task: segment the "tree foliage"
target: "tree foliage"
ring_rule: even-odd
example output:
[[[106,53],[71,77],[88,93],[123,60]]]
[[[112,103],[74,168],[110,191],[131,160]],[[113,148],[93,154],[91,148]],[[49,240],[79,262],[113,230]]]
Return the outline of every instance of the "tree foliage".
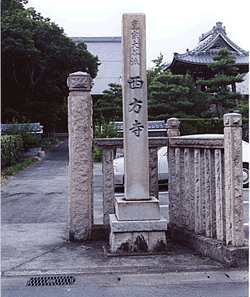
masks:
[[[44,18],[41,14],[36,12],[34,8],[25,9],[26,0],[2,0],[2,71],[3,75],[2,82],[2,121],[5,122],[14,117],[21,121],[38,121],[45,125],[52,125],[58,122],[67,112],[65,103],[68,93],[66,81],[69,74],[76,71],[81,71],[88,72],[93,79],[97,74],[99,62],[97,57],[88,52],[87,47],[84,43],[79,43],[78,45],[65,35],[64,30],[57,25],[48,18]]]
[[[236,105],[238,100],[244,99],[243,95],[232,91],[229,86],[239,82],[243,81],[242,77],[238,75],[238,69],[235,65],[236,56],[231,54],[231,52],[226,48],[222,47],[218,52],[218,56],[213,56],[212,58],[215,62],[207,64],[213,73],[213,77],[207,80],[203,79],[198,79],[196,84],[207,86],[207,91],[210,95],[211,104],[214,104],[215,108],[213,112],[213,116],[222,117],[224,113],[228,112],[230,108],[234,108]]]
[[[107,124],[108,123],[114,121],[122,121],[122,86],[119,84],[110,83],[109,85],[109,89],[108,90],[104,90],[104,94],[102,98],[98,99],[94,104],[94,122],[104,118]]]
[[[148,114],[150,120],[165,119],[165,120],[171,117],[205,117],[209,115],[209,103],[207,94],[198,90],[193,79],[189,74],[184,75],[173,75],[170,70],[163,72],[163,57],[161,53],[158,58],[152,61],[157,65],[148,71]]]

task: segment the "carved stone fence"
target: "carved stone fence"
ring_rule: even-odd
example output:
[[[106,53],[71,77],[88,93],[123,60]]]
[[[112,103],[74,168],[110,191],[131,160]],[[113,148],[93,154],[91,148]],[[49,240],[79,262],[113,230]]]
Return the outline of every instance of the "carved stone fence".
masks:
[[[157,151],[159,147],[168,146],[169,178],[169,221],[170,229],[175,227],[193,232],[198,235],[202,235],[208,238],[213,238],[232,246],[244,246],[243,197],[242,172],[241,116],[237,114],[226,114],[225,119],[225,135],[201,137],[179,137],[179,120],[173,118],[168,120],[168,137],[154,138],[149,138],[149,153],[150,195],[158,197],[158,159]],[[113,139],[103,138],[101,139],[93,139],[93,148],[103,148],[103,205],[104,225],[109,226],[109,219],[108,215],[114,213],[114,193],[113,148],[123,148],[123,139]]]
[[[244,246],[243,195],[242,172],[242,122],[240,114],[226,114],[224,117],[224,135],[219,136],[193,137],[191,135],[187,137],[178,137],[178,120],[174,119],[174,125],[170,126],[173,119],[168,120],[169,134],[168,162],[169,164],[169,219],[170,229],[176,227],[180,230],[188,230],[198,235],[202,235],[208,238],[213,238],[232,246]]]
[[[113,159],[113,148],[123,148],[123,138],[100,138],[98,139],[93,139],[93,148],[103,148],[102,164],[103,180],[103,209],[104,225],[109,227],[109,214],[114,214],[114,182]],[[168,138],[164,137],[150,137],[149,140],[149,180],[150,182],[149,187],[150,191],[150,195],[158,198],[158,148],[164,146],[168,146]]]

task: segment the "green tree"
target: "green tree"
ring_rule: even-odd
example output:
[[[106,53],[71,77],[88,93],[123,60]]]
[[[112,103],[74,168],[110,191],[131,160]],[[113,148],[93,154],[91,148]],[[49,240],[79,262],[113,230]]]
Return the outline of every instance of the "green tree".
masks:
[[[103,93],[104,93],[103,97],[97,100],[94,104],[94,122],[104,118],[107,124],[108,123],[114,121],[122,121],[122,86],[118,84],[110,83],[109,86],[109,90],[104,90]]]
[[[163,61],[163,54],[160,52],[159,56],[155,59],[151,61],[154,62],[155,66],[147,70],[147,85],[149,86],[154,79],[158,76],[163,73],[163,69],[165,64]]]
[[[2,80],[2,121],[5,122],[15,117],[19,121],[41,122],[47,128],[61,121],[62,118],[66,118],[67,110],[64,103],[68,95],[68,89],[66,84],[66,80],[69,74],[76,71],[84,71],[89,73],[93,79],[97,74],[99,62],[98,57],[88,52],[87,47],[84,43],[79,43],[78,45],[65,35],[64,30],[47,18],[45,18],[33,8],[24,9],[24,5],[28,1],[16,0],[2,0],[2,73],[4,73]]]
[[[213,115],[221,118],[224,113],[228,112],[230,108],[235,108],[238,100],[244,99],[243,95],[232,91],[229,86],[235,85],[235,83],[244,81],[242,77],[238,75],[238,69],[235,65],[236,56],[231,54],[231,52],[226,48],[222,47],[218,52],[218,56],[213,56],[212,58],[215,62],[207,64],[213,73],[213,77],[207,80],[203,79],[198,79],[196,84],[207,86],[207,91],[210,95],[210,100],[211,104],[215,107],[213,111]]]
[[[148,112],[149,120],[166,119],[173,116],[178,117],[205,117],[209,116],[209,103],[207,94],[198,90],[192,78],[189,74],[184,75],[173,75],[170,70],[163,72],[164,63],[162,54],[153,61],[156,66],[147,71],[148,93]]]

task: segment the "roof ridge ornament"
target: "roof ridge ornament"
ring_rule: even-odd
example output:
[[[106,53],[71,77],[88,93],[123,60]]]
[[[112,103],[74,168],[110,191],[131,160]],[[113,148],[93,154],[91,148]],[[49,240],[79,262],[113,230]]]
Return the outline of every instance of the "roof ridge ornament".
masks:
[[[225,25],[223,28],[222,25],[224,23],[220,22],[218,22],[217,21],[216,26],[213,27],[213,33],[219,34],[217,33],[222,33],[226,34],[226,29]]]
[[[224,23],[220,22],[216,22],[216,24],[212,29],[205,33],[202,33],[200,37],[199,38],[199,42],[203,41],[204,40],[209,36],[212,35],[216,35],[220,33],[224,34],[222,35],[227,35],[226,31],[226,27],[221,25]]]

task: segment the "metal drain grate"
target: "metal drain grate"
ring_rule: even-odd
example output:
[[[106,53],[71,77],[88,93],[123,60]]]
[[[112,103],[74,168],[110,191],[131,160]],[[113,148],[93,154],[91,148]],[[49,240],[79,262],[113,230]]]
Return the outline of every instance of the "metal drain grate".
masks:
[[[70,285],[74,283],[75,282],[75,278],[72,276],[46,276],[42,277],[31,277],[29,281],[27,282],[26,286],[53,286],[58,285]]]

